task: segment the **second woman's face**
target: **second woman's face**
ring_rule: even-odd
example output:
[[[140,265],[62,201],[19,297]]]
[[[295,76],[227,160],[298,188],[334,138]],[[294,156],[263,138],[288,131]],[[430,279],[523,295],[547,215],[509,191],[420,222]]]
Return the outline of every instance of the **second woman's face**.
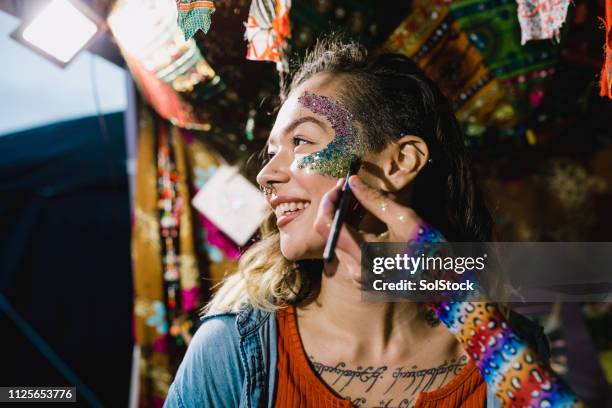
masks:
[[[277,226],[280,232],[280,244],[283,255],[290,260],[321,258],[326,239],[314,230],[314,224],[320,202],[324,194],[336,185],[338,174],[341,172],[343,149],[351,149],[351,143],[337,137],[348,135],[340,134],[347,129],[339,127],[346,112],[336,97],[334,82],[326,75],[317,75],[302,84],[292,92],[281,108],[269,137],[267,150],[268,161],[258,175],[257,180],[260,185],[272,187],[267,199],[275,214]],[[337,151],[322,157],[317,156],[317,152],[327,152],[334,144]],[[311,165],[313,161],[331,166],[335,171]],[[344,127],[350,123],[345,121]]]

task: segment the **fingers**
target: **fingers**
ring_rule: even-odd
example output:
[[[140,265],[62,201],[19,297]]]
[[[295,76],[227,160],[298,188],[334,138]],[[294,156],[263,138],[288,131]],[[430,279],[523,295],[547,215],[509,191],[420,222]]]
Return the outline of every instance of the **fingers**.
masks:
[[[377,218],[386,224],[395,239],[407,240],[411,234],[413,229],[419,225],[420,219],[416,213],[411,208],[401,205],[389,198],[385,196],[383,192],[368,185],[361,180],[358,176],[354,175],[349,178],[349,183],[354,195],[363,207]]]

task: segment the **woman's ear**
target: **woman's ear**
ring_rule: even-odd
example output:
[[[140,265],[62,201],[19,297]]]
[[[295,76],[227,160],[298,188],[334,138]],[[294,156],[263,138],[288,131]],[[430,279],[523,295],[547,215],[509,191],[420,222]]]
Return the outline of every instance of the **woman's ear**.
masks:
[[[412,135],[405,135],[395,141],[387,147],[388,151],[386,157],[387,159],[383,169],[387,182],[387,186],[394,191],[400,191],[413,180],[428,161],[429,157],[429,150],[424,140],[418,136]]]

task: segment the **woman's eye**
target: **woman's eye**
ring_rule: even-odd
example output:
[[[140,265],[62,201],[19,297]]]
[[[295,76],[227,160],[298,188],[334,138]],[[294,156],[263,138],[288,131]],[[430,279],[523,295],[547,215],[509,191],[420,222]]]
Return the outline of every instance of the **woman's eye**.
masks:
[[[297,137],[293,137],[292,141],[294,145],[294,146],[298,146],[307,144],[311,144],[311,142],[305,139],[295,136]]]

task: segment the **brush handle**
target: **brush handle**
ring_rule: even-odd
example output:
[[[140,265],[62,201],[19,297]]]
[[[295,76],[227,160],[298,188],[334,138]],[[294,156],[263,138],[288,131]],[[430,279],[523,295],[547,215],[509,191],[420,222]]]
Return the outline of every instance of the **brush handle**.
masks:
[[[324,249],[323,258],[326,263],[331,262],[334,258],[337,242],[343,222],[350,207],[351,202],[353,201],[354,197],[348,182],[348,177],[345,181],[342,194],[332,222],[329,236]]]

